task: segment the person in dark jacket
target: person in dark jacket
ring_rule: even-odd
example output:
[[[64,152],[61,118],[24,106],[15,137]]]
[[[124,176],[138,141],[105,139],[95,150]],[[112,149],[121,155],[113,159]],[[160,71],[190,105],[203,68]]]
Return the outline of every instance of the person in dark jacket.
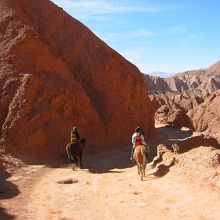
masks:
[[[79,143],[80,137],[79,131],[78,131],[77,127],[73,127],[72,131],[71,132],[71,142],[74,143]]]

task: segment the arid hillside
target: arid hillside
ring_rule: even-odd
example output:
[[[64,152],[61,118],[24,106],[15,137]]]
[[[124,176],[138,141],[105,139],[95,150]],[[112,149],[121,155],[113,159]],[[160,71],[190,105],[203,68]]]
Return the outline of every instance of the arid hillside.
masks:
[[[207,69],[202,69],[198,70],[188,71],[174,75],[173,77],[163,78],[146,75],[144,75],[145,83],[149,89],[149,96],[154,106],[155,112],[156,110],[155,119],[156,123],[166,123],[174,126],[181,127],[182,126],[197,130],[198,126],[191,122],[190,118],[191,114],[187,115],[187,112],[195,108],[205,101],[204,100],[220,88],[220,62],[217,62],[211,66]],[[204,116],[200,115],[201,121]],[[199,128],[198,131],[202,131]]]
[[[136,126],[141,124],[148,140],[155,136],[153,113],[150,101],[146,94],[146,89],[142,76],[137,68],[126,60],[97,37],[84,25],[70,16],[64,11],[48,0],[20,0],[16,1],[10,0],[1,0],[0,5],[0,108],[1,149],[7,152],[15,152],[24,158],[27,155],[40,159],[57,156],[59,157],[65,154],[65,146],[69,141],[69,135],[73,126],[77,126],[82,136],[87,137],[87,151],[97,151],[101,149],[130,145],[130,136]]]
[[[183,72],[167,78],[162,78],[148,75],[144,75],[145,79],[145,83],[149,89],[150,92],[161,91],[161,92],[178,91],[188,90],[189,91],[197,91],[197,93],[202,93],[203,96],[206,96],[219,89],[220,89],[220,61],[219,61],[206,69],[202,69]]]

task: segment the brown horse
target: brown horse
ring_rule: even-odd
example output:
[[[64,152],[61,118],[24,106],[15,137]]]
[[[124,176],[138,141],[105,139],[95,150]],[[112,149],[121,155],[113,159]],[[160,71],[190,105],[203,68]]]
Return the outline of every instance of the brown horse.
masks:
[[[82,159],[83,152],[85,148],[86,139],[85,138],[81,138],[79,142],[80,143],[71,143],[67,144],[66,149],[67,154],[68,158],[71,162],[74,166],[74,164],[77,165],[78,159],[79,156],[80,166],[80,168],[83,168]]]
[[[147,164],[149,160],[148,158],[149,148],[150,147],[143,145],[139,145],[135,147],[133,157],[137,165],[138,171],[138,175],[142,174],[141,175],[141,181],[143,181],[143,176],[145,176],[146,163]]]

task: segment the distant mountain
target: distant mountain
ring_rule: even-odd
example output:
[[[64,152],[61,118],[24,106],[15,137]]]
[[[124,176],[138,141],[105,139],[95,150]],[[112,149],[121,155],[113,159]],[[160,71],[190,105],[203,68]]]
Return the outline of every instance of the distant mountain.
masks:
[[[210,94],[218,89],[220,89],[220,61],[218,61],[207,69],[203,69],[188,71],[183,72],[175,74],[174,76],[165,78],[157,77],[149,75],[145,75],[145,84],[147,85],[149,92],[162,91],[164,92],[169,91],[195,90],[199,90],[205,96]]]
[[[150,73],[149,74],[149,75],[161,77],[163,78],[168,77],[174,75],[174,73],[170,73],[161,71],[154,71]]]
[[[208,75],[219,75],[220,73],[220,61],[219,61],[215,63],[206,70],[208,71],[206,71]]]

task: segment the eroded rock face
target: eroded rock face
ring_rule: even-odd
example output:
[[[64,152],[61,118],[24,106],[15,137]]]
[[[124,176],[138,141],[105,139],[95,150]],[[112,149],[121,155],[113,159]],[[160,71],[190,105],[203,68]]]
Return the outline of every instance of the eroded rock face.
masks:
[[[46,158],[65,154],[65,146],[69,140],[70,132],[73,126],[78,126],[82,136],[87,137],[87,150],[92,151],[130,145],[130,137],[136,125],[141,125],[145,133],[146,138],[149,139],[155,136],[153,113],[151,103],[146,94],[146,88],[143,81],[143,77],[135,66],[130,63],[109,47],[82,24],[67,14],[63,10],[47,0],[37,1],[22,0],[14,1],[6,0],[0,2],[0,98],[0,108],[1,148],[24,155],[33,155],[37,158]]]
[[[209,97],[206,98],[204,102],[195,108],[188,112],[188,115],[192,121],[193,125],[197,131],[204,132],[212,136],[217,138],[220,144],[220,128],[219,130],[220,122],[220,90],[218,90]]]
[[[157,76],[153,76],[145,74],[144,77],[145,85],[146,83],[149,92],[160,91],[171,91],[171,90],[168,85],[164,78],[159,77]]]
[[[171,108],[175,108],[183,110],[187,112],[188,111],[194,108],[200,104],[204,101],[203,95],[201,93],[193,91],[179,91],[175,92],[155,92],[154,94],[150,94],[149,96],[152,101],[156,101],[159,103],[155,106],[159,106],[157,107],[164,105],[170,106]]]
[[[145,79],[145,83],[149,89],[148,93],[151,100],[156,111],[155,120],[156,122],[160,123],[162,122],[174,125],[178,127],[183,123],[182,126],[186,126],[187,125],[190,129],[194,129],[194,125],[191,124],[189,117],[185,114],[189,111],[196,108],[205,101],[203,100],[211,95],[220,88],[220,61],[214,64],[207,69],[194,70],[176,74],[172,77],[165,78],[155,77],[147,75],[144,75]],[[206,128],[198,128],[197,130],[201,131],[206,129],[208,125],[202,122],[202,126],[200,122],[196,127],[206,126]],[[199,120],[203,121],[202,114],[200,118]],[[167,105],[166,109],[163,108]],[[167,109],[170,110],[163,111]]]
[[[194,130],[194,128],[190,119],[184,110],[170,107],[171,106],[163,105],[159,108],[158,108],[155,114],[155,123],[158,124],[167,124],[175,127],[178,128],[186,127],[190,129]]]

